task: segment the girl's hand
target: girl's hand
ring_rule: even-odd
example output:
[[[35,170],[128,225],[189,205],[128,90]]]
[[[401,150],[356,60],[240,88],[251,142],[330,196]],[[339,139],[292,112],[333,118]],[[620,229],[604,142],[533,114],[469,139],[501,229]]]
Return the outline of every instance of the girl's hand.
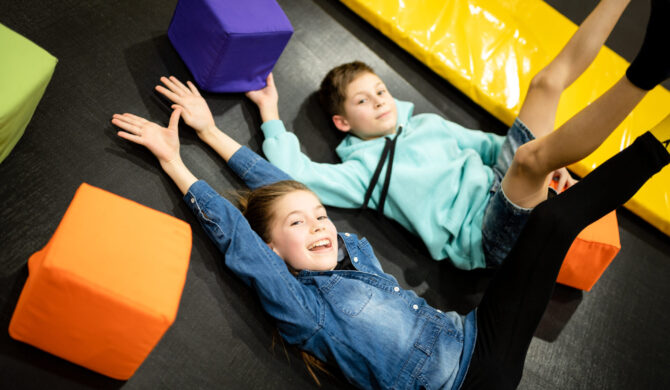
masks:
[[[168,128],[162,127],[145,119],[129,113],[113,115],[112,123],[125,131],[118,131],[117,135],[127,140],[144,146],[152,152],[157,158],[163,168],[177,161],[181,160],[179,151],[180,145],[178,135],[178,123],[182,109],[178,107],[173,112],[170,118]]]
[[[188,81],[186,86],[174,76],[160,78],[161,81],[167,88],[160,85],[156,86],[156,90],[174,103],[172,109],[182,108],[182,116],[185,122],[196,131],[197,135],[202,139],[209,133],[216,129],[215,123],[211,112],[205,100],[200,94],[194,84]]]
[[[556,182],[557,184],[556,188],[559,193],[567,189],[576,183],[577,183],[577,180],[573,179],[569,172],[568,172],[566,168],[562,168],[557,170],[552,173],[552,180]]]

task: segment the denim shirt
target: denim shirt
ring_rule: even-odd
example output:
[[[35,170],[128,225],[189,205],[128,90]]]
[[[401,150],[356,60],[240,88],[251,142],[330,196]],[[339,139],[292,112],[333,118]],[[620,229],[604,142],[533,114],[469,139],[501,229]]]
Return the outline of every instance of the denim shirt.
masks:
[[[384,272],[366,238],[359,240],[354,234],[340,233],[355,270],[302,271],[296,276],[291,274],[285,264],[252,229],[238,210],[203,181],[196,181],[183,197],[207,233],[225,256],[225,264],[246,284],[256,290],[263,308],[275,321],[279,331],[284,339],[324,361],[337,365],[350,382],[361,388],[426,389],[458,388],[466,374],[476,337],[475,310],[464,317],[454,312],[445,313],[431,307],[412,291],[401,288],[394,277]],[[246,147],[242,147],[228,162],[229,166],[252,188],[291,178]]]

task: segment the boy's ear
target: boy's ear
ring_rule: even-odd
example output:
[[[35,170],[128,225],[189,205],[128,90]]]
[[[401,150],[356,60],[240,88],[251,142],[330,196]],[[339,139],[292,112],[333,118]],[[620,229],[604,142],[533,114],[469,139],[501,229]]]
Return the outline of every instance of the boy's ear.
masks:
[[[343,132],[348,132],[352,129],[345,117],[341,115],[332,115],[332,119],[334,124],[337,129]]]

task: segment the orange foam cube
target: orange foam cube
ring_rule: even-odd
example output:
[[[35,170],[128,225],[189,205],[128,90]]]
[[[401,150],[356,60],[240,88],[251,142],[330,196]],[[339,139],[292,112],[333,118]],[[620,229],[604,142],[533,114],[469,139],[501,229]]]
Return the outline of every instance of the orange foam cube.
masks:
[[[589,292],[621,248],[616,212],[613,211],[585,228],[577,237],[567,253],[556,282]]]
[[[190,226],[185,222],[116,195],[84,183],[79,188],[53,236],[44,248],[31,256],[28,262],[29,276],[24,286],[9,326],[9,332],[12,337],[72,362],[113,378],[124,380],[131,377],[175,319],[186,276],[191,250],[192,239]]]
[[[590,291],[621,248],[616,211],[612,211],[603,217],[589,225],[581,231],[573,242],[565,257],[557,279],[558,283],[586,291]],[[550,186],[557,190],[557,181],[551,181]]]

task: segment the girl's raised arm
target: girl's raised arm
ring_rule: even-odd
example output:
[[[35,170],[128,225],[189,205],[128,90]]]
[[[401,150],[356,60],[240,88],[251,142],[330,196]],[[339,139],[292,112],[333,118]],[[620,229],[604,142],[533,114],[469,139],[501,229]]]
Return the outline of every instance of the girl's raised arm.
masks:
[[[288,270],[282,259],[277,256],[250,227],[246,220],[238,210],[203,181],[198,181],[183,163],[179,151],[178,123],[182,108],[176,107],[170,118],[168,128],[129,113],[113,115],[112,123],[123,130],[116,133],[122,138],[144,146],[155,155],[164,171],[171,177],[184,195],[184,199],[214,243],[225,256],[226,265],[249,286],[256,290],[266,311],[277,319],[279,328],[286,337],[300,333],[307,329],[316,327],[318,304],[314,295],[304,288]],[[247,148],[237,148],[242,153],[239,158],[230,158],[233,169],[245,180],[245,177],[253,183],[260,183],[269,179],[283,179],[285,175]]]
[[[148,149],[155,155],[164,171],[168,174],[184,195],[189,188],[197,179],[184,164],[180,155],[180,146],[178,134],[178,123],[182,109],[177,107],[171,115],[168,127],[164,127],[132,114],[126,113],[113,115],[112,123],[123,130],[118,132],[117,135],[127,140],[144,146]]]
[[[156,86],[156,90],[174,103],[171,108],[183,110],[182,116],[185,122],[195,130],[198,137],[218,153],[229,165],[238,176],[245,181],[250,188],[255,188],[282,180],[288,180],[292,178],[267,162],[261,157],[247,148],[243,148],[240,144],[222,131],[217,127],[207,103],[193,83],[189,81],[184,84],[174,76],[161,77],[161,81],[165,86],[160,85]]]
[[[173,102],[172,108],[175,109],[179,108],[183,110],[182,116],[186,124],[195,129],[197,136],[211,147],[227,162],[231,157],[241,146],[241,145],[219,129],[216,125],[211,112],[205,100],[192,82],[188,81],[184,84],[174,76],[162,77],[160,79],[165,86],[159,85],[154,89]]]

